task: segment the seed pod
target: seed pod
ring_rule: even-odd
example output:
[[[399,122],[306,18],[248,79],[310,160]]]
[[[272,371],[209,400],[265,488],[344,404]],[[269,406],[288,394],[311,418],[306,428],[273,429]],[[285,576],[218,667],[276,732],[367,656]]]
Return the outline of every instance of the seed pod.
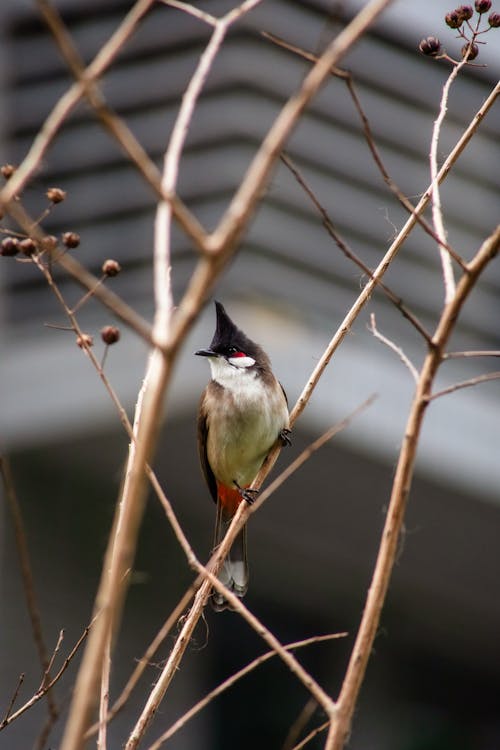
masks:
[[[19,251],[19,241],[17,238],[8,236],[4,238],[0,244],[0,255],[7,257],[11,256],[15,256]]]
[[[442,50],[441,44],[439,39],[430,35],[429,37],[422,39],[419,45],[419,49],[421,53],[427,56],[436,57],[441,54]]]
[[[479,48],[477,44],[472,44],[468,43],[462,47],[461,52],[462,58],[466,58],[468,61],[476,59],[479,53]]]
[[[463,24],[464,19],[458,11],[457,9],[446,14],[445,18],[445,22],[450,28],[455,29],[459,28]]]
[[[36,252],[37,248],[36,244],[33,239],[29,238],[22,239],[19,243],[19,250],[27,256],[31,256]]]
[[[121,270],[121,266],[117,261],[112,259],[108,259],[103,263],[102,268],[102,273],[109,277],[113,277],[119,274]]]
[[[55,187],[51,187],[46,191],[46,195],[49,200],[54,204],[60,203],[64,201],[67,195],[65,191],[59,188]]]
[[[491,7],[491,0],[476,0],[475,4],[475,8],[476,10],[479,14],[483,14],[489,11]]]
[[[457,13],[461,16],[464,21],[468,20],[472,17],[473,13],[473,9],[472,6],[468,5],[460,5],[456,10]]]
[[[102,328],[101,333],[101,338],[106,345],[111,345],[119,341],[120,337],[120,331],[117,326],[109,325]]]
[[[93,346],[93,338],[90,334],[84,333],[80,334],[82,335],[77,336],[76,342],[77,344],[80,348],[84,348]]]
[[[67,248],[72,249],[78,247],[80,243],[80,236],[75,232],[65,232],[62,236],[62,242]]]
[[[5,164],[1,166],[0,170],[4,178],[7,180],[13,175],[16,170],[15,166],[11,164]]]

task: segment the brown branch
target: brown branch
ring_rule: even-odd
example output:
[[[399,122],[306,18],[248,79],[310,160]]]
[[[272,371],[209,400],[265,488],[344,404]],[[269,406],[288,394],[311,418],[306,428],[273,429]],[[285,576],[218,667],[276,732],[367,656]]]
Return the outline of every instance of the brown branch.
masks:
[[[37,599],[33,574],[24,521],[22,512],[15,488],[14,480],[9,461],[4,457],[0,455],[0,469],[6,498],[14,528],[14,534],[18,555],[26,603],[30,620],[33,637],[38,655],[39,661],[43,671],[42,687],[46,682],[50,681],[50,669],[53,661],[49,657],[43,634],[40,610]],[[52,695],[47,695],[47,703],[49,716],[54,722],[58,715],[58,708]]]
[[[362,106],[361,101],[357,93],[351,72],[335,68],[331,70],[331,75],[338,77],[345,81],[350,95],[361,121],[365,139],[374,161],[381,174],[384,181],[389,189],[408,212],[413,215],[423,230],[451,255],[461,268],[465,270],[465,262],[461,257],[444,239],[440,238],[430,224],[417,212],[415,207],[394,181],[386,168],[378,150],[369,120]],[[268,32],[261,32],[263,36],[279,46],[311,62],[317,62],[317,56],[289,43],[277,36]]]
[[[452,359],[462,358],[485,357],[500,357],[500,350],[472,350],[474,351],[452,352],[443,354],[443,360]]]
[[[318,707],[317,701],[310,697],[305,704],[290,728],[282,748],[282,750],[293,750],[300,735],[311,719]]]
[[[441,397],[442,396],[452,393],[458,390],[474,386],[482,383],[500,379],[500,373],[498,370],[497,372],[487,373],[455,384],[444,389],[429,395],[428,400],[431,401]]]
[[[53,262],[60,266],[82,286],[93,293],[93,295],[115,315],[140,336],[149,343],[153,343],[153,336],[151,326],[116,294],[105,286],[99,283],[99,279],[91,273],[71,255],[67,253],[55,255],[57,248],[53,250],[45,250]],[[47,247],[46,236],[42,229],[36,225],[18,200],[11,203],[8,209],[11,215],[28,236],[35,240],[40,247]]]
[[[25,673],[21,673],[5,713],[0,723],[0,729],[7,725],[8,721],[18,697],[21,688],[25,678]]]
[[[87,626],[64,661],[56,675],[47,683],[41,684],[39,688],[29,700],[13,713],[8,713],[4,718],[0,724],[0,731],[17,719],[46,695],[50,693],[50,691],[60,679],[69,666],[81,645],[87,636],[92,624]]]
[[[103,46],[92,62],[85,70],[85,78],[74,83],[58,101],[39,131],[26,156],[4,187],[0,192],[0,205],[9,208],[9,204],[20,194],[32,176],[39,167],[51,143],[63,123],[84,95],[87,80],[98,80],[114,60],[124,45],[131,36],[142,18],[149,10],[155,0],[137,0],[122,22],[107,42]]]
[[[154,190],[158,199],[164,200],[172,206],[173,213],[184,230],[200,250],[204,251],[206,234],[196,217],[192,214],[174,192],[166,189],[162,184],[161,173],[126,124],[111,108],[107,103],[95,79],[86,77],[87,71],[69,33],[53,3],[48,0],[37,0],[37,4],[42,15],[53,36],[62,56],[76,79],[84,85],[84,94],[106,128],[118,142],[125,153],[135,165],[145,180]]]
[[[184,714],[150,746],[148,750],[157,750],[189,721],[202,710],[212,701],[248,674],[267,661],[277,655],[276,651],[273,649],[261,655],[229,677],[212,690],[202,699],[195,704]],[[282,647],[287,651],[305,647],[310,645],[344,637],[347,636],[347,632],[313,637],[285,645]],[[316,700],[313,706],[317,706]]]
[[[358,633],[337,703],[337,711],[331,722],[325,750],[341,750],[348,736],[355,706],[370,654],[372,649],[397,552],[397,548],[414,470],[418,441],[433,383],[442,359],[443,353],[464,304],[474,287],[481,273],[497,253],[500,245],[500,226],[498,226],[467,265],[467,272],[462,275],[453,298],[443,310],[433,338],[434,346],[428,352],[423,365],[408,418],[403,442],[397,466],[387,515],[374,571]]]
[[[353,262],[378,286],[401,313],[415,328],[430,345],[431,337],[417,317],[405,306],[401,298],[392,291],[380,278],[375,276],[374,273],[351,249],[335,227],[328,213],[315,194],[297,167],[287,154],[282,153],[280,158],[291,172],[298,183],[303,189],[310,199],[313,204],[321,215],[323,225],[344,255]]]
[[[319,734],[329,728],[330,722],[326,721],[314,729],[300,742],[292,749],[295,750],[300,750],[303,748],[313,739]]]

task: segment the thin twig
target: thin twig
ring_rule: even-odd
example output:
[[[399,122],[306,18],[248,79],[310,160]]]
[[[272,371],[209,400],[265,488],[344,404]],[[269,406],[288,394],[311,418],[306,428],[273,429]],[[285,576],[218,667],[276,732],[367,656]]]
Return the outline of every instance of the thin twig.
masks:
[[[500,371],[484,374],[455,384],[428,396],[428,401],[431,401],[464,388],[475,386],[482,383],[500,379]]]
[[[66,671],[81,645],[86,638],[91,627],[92,623],[85,628],[82,634],[64,661],[58,672],[44,687],[40,687],[29,700],[24,703],[18,710],[5,717],[0,724],[0,731],[17,719],[50,692],[50,691]]]
[[[388,187],[407,211],[414,217],[425,232],[439,243],[440,241],[434,230],[421,214],[416,212],[415,207],[391,177],[385,166],[377,147],[369,120],[362,106],[360,98],[357,93],[352,74],[348,71],[333,67],[330,74],[344,80],[354,105],[362,124],[364,136],[375,163],[381,174],[384,181]],[[281,38],[268,32],[261,32],[263,36],[279,46],[311,62],[316,62],[319,57],[287,42]],[[449,253],[464,270],[466,262],[454,250],[449,244],[445,243],[445,247]]]
[[[49,657],[43,634],[40,610],[37,599],[24,521],[22,512],[15,488],[14,480],[9,462],[6,457],[0,455],[0,469],[6,497],[14,528],[14,534],[18,555],[26,603],[30,620],[32,632],[40,664],[43,671],[42,685],[50,680],[50,673],[51,661]],[[58,708],[52,695],[47,695],[47,703],[49,716],[55,721],[58,715]]]
[[[27,154],[14,173],[0,192],[0,205],[10,210],[12,202],[22,191],[41,163],[52,141],[63,123],[84,95],[87,80],[96,80],[103,75],[137,27],[137,25],[156,0],[137,0],[122,22],[110,38],[101,48],[92,62],[85,70],[85,77],[73,84],[58,101],[40,129]]]
[[[432,214],[435,231],[438,237],[438,243],[441,261],[445,291],[445,305],[452,301],[455,291],[455,282],[453,269],[450,256],[446,249],[447,235],[443,218],[438,176],[437,153],[442,124],[446,115],[450,88],[462,68],[466,63],[466,57],[459,64],[453,67],[451,72],[443,87],[439,112],[434,124],[431,141],[430,158],[430,168],[432,189],[431,193],[432,201]]]
[[[292,749],[295,750],[301,750],[313,739],[319,734],[329,728],[330,722],[326,721],[317,727],[313,730],[300,742]]]
[[[318,707],[317,703],[311,696],[304,705],[302,709],[290,728],[282,748],[282,750],[293,750],[300,735],[311,719]]]
[[[24,681],[25,677],[25,673],[21,673],[12,696],[5,713],[0,723],[0,729],[5,726],[6,726],[13,709],[18,697],[19,693]]]
[[[153,345],[154,341],[151,325],[117,295],[105,285],[99,283],[99,279],[91,273],[77,260],[70,253],[56,255],[53,260],[86,289],[93,292],[95,297],[129,327],[147,342]],[[10,214],[24,230],[27,236],[32,237],[40,247],[46,246],[45,240],[46,236],[40,228],[34,225],[29,215],[23,207],[20,200],[12,203],[9,208]],[[46,251],[51,256],[50,251]]]
[[[417,317],[405,306],[401,298],[397,295],[379,278],[375,276],[373,271],[357,256],[347,244],[335,227],[328,213],[317,197],[310,186],[307,182],[298,168],[287,154],[281,154],[281,159],[308,196],[322,217],[322,221],[323,225],[344,255],[358,266],[384,293],[387,297],[397,308],[401,313],[415,328],[430,345],[431,337]]]
[[[150,750],[157,750],[189,721],[217,697],[231,687],[238,681],[267,661],[277,655],[276,651],[273,649],[261,655],[226,679],[188,710],[147,749]],[[302,648],[310,645],[344,637],[347,636],[347,632],[329,635],[313,637],[282,646],[287,652],[298,648]],[[316,707],[317,705],[316,701],[312,701]]]
[[[325,750],[342,750],[348,736],[356,702],[372,649],[397,552],[398,544],[414,470],[418,442],[433,383],[442,360],[442,355],[454,328],[462,308],[484,269],[498,252],[500,244],[500,224],[483,244],[472,260],[467,265],[467,271],[461,277],[452,301],[444,307],[433,338],[435,346],[429,350],[424,361],[408,418],[394,479],[391,497],[377,558],[360,625],[337,703],[337,711],[330,724]]]
[[[69,33],[53,3],[48,0],[37,0],[40,11],[52,33],[62,55],[77,80],[83,82],[85,86],[84,93],[97,115],[137,168],[145,180],[154,190],[158,198],[169,203],[178,222],[200,250],[204,251],[206,234],[196,218],[174,192],[164,188],[160,172],[145,150],[122,119],[108,105],[95,79],[86,77],[85,67]]]
[[[209,25],[213,27],[217,26],[218,19],[214,16],[188,3],[177,0],[161,0],[162,3],[166,5],[183,11],[188,14],[193,16]]]
[[[443,354],[443,359],[471,358],[476,357],[500,357],[500,350],[471,350],[473,351],[451,352]]]
[[[374,336],[376,338],[395,352],[410,372],[415,382],[418,383],[419,374],[416,368],[401,348],[392,341],[379,332],[376,326],[375,313],[370,313],[370,324],[369,329]]]

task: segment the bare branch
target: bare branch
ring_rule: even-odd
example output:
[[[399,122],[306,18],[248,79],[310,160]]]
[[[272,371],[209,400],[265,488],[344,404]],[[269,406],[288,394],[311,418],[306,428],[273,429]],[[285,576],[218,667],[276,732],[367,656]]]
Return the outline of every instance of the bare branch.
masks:
[[[473,351],[451,352],[443,354],[443,359],[469,358],[478,357],[500,357],[500,350],[474,350]]]
[[[123,46],[133,33],[137,25],[153,4],[155,0],[137,0],[118,28],[98,53],[91,64],[85,69],[85,78],[73,84],[56,104],[38,133],[26,157],[0,192],[0,205],[9,208],[9,204],[20,194],[41,163],[53,139],[59,130],[62,124],[84,95],[85,91],[86,80],[95,80],[102,76],[105,71],[111,64]]]
[[[354,105],[362,124],[364,136],[375,163],[388,187],[407,211],[414,217],[426,233],[446,248],[449,253],[464,270],[465,262],[453,249],[449,244],[443,243],[433,229],[421,214],[417,212],[413,205],[391,177],[386,168],[377,147],[370,124],[369,120],[363,108],[355,86],[351,72],[333,67],[330,74],[344,80]],[[317,62],[317,56],[289,43],[277,36],[268,32],[261,32],[263,36],[279,46],[311,62]]]
[[[87,636],[92,624],[87,626],[73,648],[65,659],[63,664],[51,681],[40,687],[33,696],[14,713],[7,713],[0,725],[0,730],[3,729],[21,716],[46,695],[59,680],[67,669],[75,655]]]
[[[187,234],[202,251],[205,249],[205,233],[195,216],[191,213],[174,192],[167,189],[162,185],[161,174],[142,146],[125,123],[107,104],[95,79],[86,78],[86,70],[71,37],[58,12],[50,0],[37,0],[40,11],[53,35],[61,54],[77,80],[85,85],[84,94],[105,126],[118,142],[126,154],[136,166],[143,177],[154,190],[158,198],[169,203],[179,223]]]
[[[202,710],[212,701],[248,674],[267,661],[277,655],[274,649],[263,654],[232,675],[221,683],[198,702],[182,716],[151,745],[148,750],[157,750],[189,721]],[[347,633],[338,633],[329,635],[313,637],[282,646],[287,652],[298,648],[302,648],[310,645],[344,637],[348,635]],[[317,706],[317,701],[311,700],[315,707]]]
[[[344,255],[358,266],[370,279],[374,281],[401,313],[415,328],[430,345],[431,343],[431,337],[419,320],[404,304],[401,298],[394,293],[381,279],[375,276],[373,272],[350,248],[334,226],[332,221],[328,213],[319,200],[297,167],[287,155],[282,154],[281,159],[291,172],[299,184],[309,197],[321,216],[323,225]]]
[[[17,684],[7,708],[3,718],[0,722],[0,729],[7,725],[8,722],[22,686],[25,678],[25,673],[21,673],[18,680]]]
[[[443,88],[439,112],[433,128],[430,153],[430,163],[432,187],[431,193],[432,201],[432,212],[434,227],[438,238],[445,290],[445,303],[448,304],[452,299],[455,293],[455,281],[450,256],[445,248],[447,241],[447,235],[444,224],[440,194],[438,176],[437,153],[441,129],[446,114],[450,87],[467,61],[465,57],[458,65],[454,66]]]
[[[500,371],[495,371],[497,372],[488,373],[460,382],[432,394],[428,397],[428,401],[431,401],[461,389],[471,387],[486,382],[496,380],[500,378]]]
[[[405,354],[401,347],[398,346],[392,341],[379,332],[376,326],[375,314],[371,312],[370,319],[370,324],[369,329],[376,338],[395,352],[410,372],[415,382],[418,383],[419,373],[411,361]]]
[[[355,705],[372,648],[397,551],[398,542],[403,523],[405,510],[413,475],[418,441],[435,376],[442,361],[442,354],[450,337],[462,308],[482,272],[499,250],[500,242],[500,224],[483,244],[473,259],[467,265],[467,272],[462,275],[452,301],[444,307],[433,338],[435,346],[428,351],[423,365],[410,411],[396,471],[387,515],[374,571],[358,633],[337,703],[337,711],[331,722],[325,750],[342,750],[348,735]]]
[[[282,748],[282,750],[293,750],[294,746],[295,746],[299,736],[314,714],[318,707],[317,701],[310,697],[307,701],[296,719],[291,726]]]
[[[42,688],[50,679],[50,670],[53,658],[49,659],[48,653],[43,634],[40,610],[37,599],[22,510],[16,492],[10,464],[6,457],[0,456],[0,468],[6,499],[13,522],[15,539],[19,560],[24,591],[33,637],[38,655],[39,661],[43,671]],[[53,696],[49,695],[47,701],[49,715],[54,721],[59,713]]]

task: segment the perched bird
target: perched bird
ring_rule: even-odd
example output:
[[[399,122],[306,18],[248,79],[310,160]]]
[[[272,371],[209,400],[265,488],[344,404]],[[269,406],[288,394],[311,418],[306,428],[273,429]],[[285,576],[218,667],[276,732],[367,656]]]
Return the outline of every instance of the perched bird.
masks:
[[[217,506],[214,547],[220,544],[241,501],[252,502],[254,495],[248,489],[255,478],[267,454],[279,438],[283,444],[289,444],[289,417],[285,392],[271,370],[270,360],[261,347],[252,341],[232,322],[221,303],[216,301],[216,330],[209,348],[197,351],[196,355],[208,357],[212,378],[201,396],[198,417],[198,448],[202,469],[211,494]],[[242,527],[219,573],[219,579],[240,598],[245,595],[249,581],[246,527]],[[228,606],[223,596],[214,590],[211,599],[214,609],[219,611]]]

